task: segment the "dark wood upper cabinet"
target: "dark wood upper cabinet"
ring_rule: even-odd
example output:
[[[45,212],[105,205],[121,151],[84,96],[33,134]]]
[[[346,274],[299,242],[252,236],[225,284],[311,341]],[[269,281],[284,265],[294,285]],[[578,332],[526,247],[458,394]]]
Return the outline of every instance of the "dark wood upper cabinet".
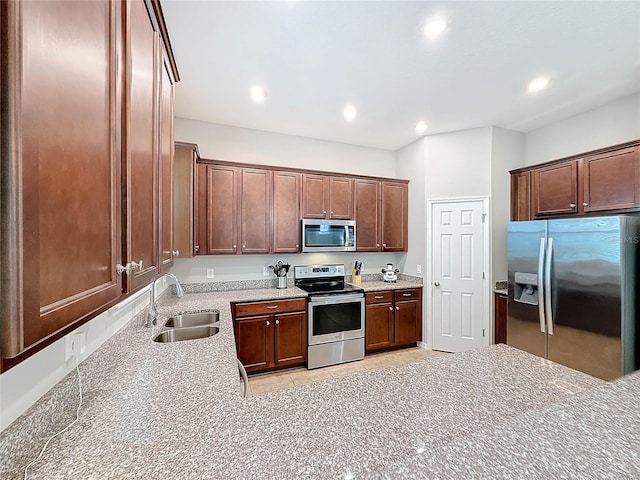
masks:
[[[271,236],[271,216],[272,172],[268,170],[243,168],[242,175],[241,194],[242,198],[241,205],[241,236],[242,242],[241,253],[248,254],[266,254],[270,252]]]
[[[301,226],[300,215],[301,177],[300,173],[281,171],[273,171],[273,236],[272,253],[299,253],[300,231]]]
[[[197,236],[196,228],[198,223],[196,216],[198,205],[198,199],[195,191],[197,179],[196,172],[196,163],[198,156],[197,145],[176,142],[173,165],[173,239],[174,257],[181,258],[189,258],[194,256]]]
[[[356,250],[360,252],[376,252],[381,250],[381,182],[374,180],[356,179],[354,182],[354,207],[356,226]]]
[[[125,55],[127,65],[125,79],[125,107],[123,141],[126,209],[125,222],[125,262],[138,265],[130,275],[126,275],[126,288],[130,291],[149,284],[159,273],[159,160],[158,126],[156,121],[158,112],[158,81],[160,58],[160,42],[159,35],[152,22],[146,3],[141,1],[126,2],[123,28],[127,37]],[[151,78],[153,85],[150,89]]]
[[[524,221],[531,220],[531,172],[529,171],[511,175],[511,221]]]
[[[161,274],[168,272],[173,264],[173,259],[175,253],[173,243],[173,189],[174,185],[173,180],[174,147],[173,122],[174,86],[167,58],[163,51],[162,56],[160,82],[159,110],[160,176],[159,184],[160,192],[160,215],[159,219],[160,259]]]
[[[640,210],[640,141],[635,141],[612,146],[539,165],[511,171],[511,220],[516,221],[529,220],[533,218],[551,218],[557,216],[572,216],[635,212]]]
[[[571,214],[577,212],[577,196],[578,192],[577,183],[577,160],[565,163],[557,164],[533,170],[532,175],[532,187],[533,211],[534,217],[543,217],[549,215]]]
[[[238,223],[240,180],[242,169],[234,167],[218,165],[208,165],[206,171],[206,254],[235,254],[240,252],[239,245],[239,228]]]
[[[1,354],[4,359],[13,359],[26,350],[36,350],[57,338],[65,328],[70,329],[85,321],[106,305],[115,303],[122,294],[121,279],[114,268],[121,258],[121,171],[120,140],[121,114],[118,60],[121,6],[119,2],[93,1],[70,4],[62,2],[1,2],[3,88],[1,112],[3,125],[1,142],[2,198],[2,259],[0,301]],[[69,52],[74,52],[73,61],[69,62]]]
[[[353,179],[347,177],[343,177],[309,174],[303,174],[302,177],[302,214],[303,218],[336,219],[353,219]]]
[[[640,207],[640,148],[636,146],[585,158],[581,161],[583,185],[583,198],[581,204],[584,213],[621,209],[635,208]]]
[[[349,220],[353,219],[353,179],[345,177],[330,177],[329,180],[329,219],[338,219]]]
[[[302,174],[302,192],[303,196],[302,203],[302,214],[303,218],[316,218],[323,219],[328,218],[329,198],[329,177],[322,175]]]
[[[381,225],[382,231],[381,235],[382,247],[382,251],[394,252],[407,251],[408,243],[408,183],[385,182],[381,183]]]

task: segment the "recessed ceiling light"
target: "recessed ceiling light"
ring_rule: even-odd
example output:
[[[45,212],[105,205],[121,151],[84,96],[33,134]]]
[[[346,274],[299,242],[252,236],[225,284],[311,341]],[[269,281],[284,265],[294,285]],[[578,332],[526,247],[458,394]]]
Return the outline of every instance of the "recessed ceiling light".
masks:
[[[347,105],[347,107],[345,108],[343,113],[346,120],[350,122],[354,120],[357,114],[357,109],[352,105]]]
[[[266,91],[263,87],[255,85],[257,86],[251,86],[250,93],[251,97],[255,102],[259,103],[263,101],[266,97],[267,95]]]
[[[423,121],[419,121],[414,127],[416,132],[418,133],[422,133],[426,131],[428,127],[428,125]]]
[[[531,92],[535,92],[539,91],[543,89],[548,85],[549,81],[546,77],[540,77],[531,81],[528,86],[528,90]]]
[[[425,25],[424,30],[424,35],[431,38],[435,37],[442,33],[446,28],[447,24],[445,20],[441,19],[435,19],[430,21]]]

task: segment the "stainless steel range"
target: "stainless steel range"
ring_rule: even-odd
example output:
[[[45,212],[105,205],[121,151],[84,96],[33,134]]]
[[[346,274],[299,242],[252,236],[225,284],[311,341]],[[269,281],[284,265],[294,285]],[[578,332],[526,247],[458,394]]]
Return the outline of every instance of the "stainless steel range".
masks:
[[[295,285],[309,293],[308,312],[308,368],[310,369],[363,359],[365,348],[365,302],[363,289],[344,283],[345,269],[344,264],[326,265],[294,266]]]

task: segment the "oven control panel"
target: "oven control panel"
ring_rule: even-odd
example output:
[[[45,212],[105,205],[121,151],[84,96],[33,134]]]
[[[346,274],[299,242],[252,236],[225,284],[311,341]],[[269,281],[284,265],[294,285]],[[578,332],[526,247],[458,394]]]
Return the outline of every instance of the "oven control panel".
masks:
[[[316,265],[298,266],[294,266],[294,276],[296,279],[307,278],[318,278],[340,276],[345,276],[345,268],[344,264],[335,264],[333,265]]]

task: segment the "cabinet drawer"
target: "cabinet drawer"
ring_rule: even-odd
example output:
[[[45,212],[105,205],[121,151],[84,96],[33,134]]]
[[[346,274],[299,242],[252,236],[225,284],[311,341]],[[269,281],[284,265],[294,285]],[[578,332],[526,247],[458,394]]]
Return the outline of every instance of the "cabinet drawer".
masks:
[[[381,291],[379,292],[374,292],[366,293],[365,298],[366,296],[366,304],[371,304],[387,302],[391,302],[393,299],[393,291]]]
[[[266,314],[274,314],[286,312],[302,311],[306,311],[306,298],[299,299],[277,300],[266,302],[241,303],[235,305],[235,313],[236,317],[242,317]]]
[[[397,290],[393,293],[395,293],[395,300],[398,301],[413,299],[419,299],[420,297],[420,289],[411,289],[407,290]]]

